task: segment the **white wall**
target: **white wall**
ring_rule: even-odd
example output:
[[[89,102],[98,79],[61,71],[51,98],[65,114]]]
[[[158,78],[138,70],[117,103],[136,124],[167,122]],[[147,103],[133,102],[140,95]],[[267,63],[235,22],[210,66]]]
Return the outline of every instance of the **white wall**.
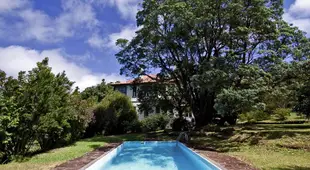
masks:
[[[126,95],[130,98],[133,105],[136,109],[138,116],[139,120],[143,120],[144,118],[144,113],[139,111],[139,107],[137,106],[141,103],[138,102],[137,93],[136,96],[134,99],[132,95],[134,94],[133,93],[132,85],[126,85]],[[152,110],[154,111],[150,113],[148,114],[150,115],[156,114],[156,106],[154,106]],[[138,85],[137,87],[137,91],[138,93]]]

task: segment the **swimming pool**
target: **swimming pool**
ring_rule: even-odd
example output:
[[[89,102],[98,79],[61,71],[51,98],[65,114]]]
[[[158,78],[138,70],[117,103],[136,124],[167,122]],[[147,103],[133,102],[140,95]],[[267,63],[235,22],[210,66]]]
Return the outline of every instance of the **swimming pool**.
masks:
[[[179,142],[162,142],[156,141],[154,142],[125,142],[121,145],[107,154],[103,156],[91,165],[84,169],[88,170],[221,170],[217,166],[205,159],[200,156],[181,143]]]

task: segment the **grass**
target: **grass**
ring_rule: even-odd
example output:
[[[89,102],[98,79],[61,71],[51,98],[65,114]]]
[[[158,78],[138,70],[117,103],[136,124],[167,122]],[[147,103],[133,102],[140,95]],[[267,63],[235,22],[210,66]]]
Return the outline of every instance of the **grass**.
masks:
[[[235,131],[231,134],[222,136],[220,132],[208,132],[206,136],[195,137],[192,142],[197,145],[218,151],[238,158],[260,169],[267,170],[271,169],[280,170],[303,170],[310,169],[310,124],[256,124],[251,125],[234,127]]]
[[[238,151],[236,151],[228,152],[228,154],[239,158],[251,164],[260,169],[267,170],[273,169],[274,170],[295,170],[299,169],[301,170],[306,169],[310,169],[310,164],[309,160],[310,156],[310,152],[309,152],[302,150],[296,150],[281,148],[267,146],[261,145],[257,145],[259,146],[244,146],[240,147]]]
[[[144,134],[128,134],[130,135],[111,136],[107,137],[101,136],[91,138],[82,140],[75,143],[69,146],[52,150],[44,153],[38,154],[32,157],[27,158],[20,162],[13,162],[4,165],[0,165],[0,170],[16,170],[41,169],[45,170],[46,169],[50,169],[55,166],[62,163],[67,161],[81,156],[88,152],[92,151],[94,149],[104,145],[111,142],[119,142],[129,140],[144,140]]]
[[[198,132],[192,136],[191,144],[202,148],[214,150],[232,156],[236,157],[260,169],[291,170],[303,170],[310,169],[310,124],[254,124],[250,125],[240,125],[232,127],[218,129],[213,131],[206,131]],[[26,159],[22,162],[14,162],[4,165],[0,165],[0,169],[16,170],[33,169],[49,169],[57,165],[80,156],[96,148],[112,142],[118,142],[132,140],[143,140],[147,139],[160,140],[176,140],[178,133],[167,132],[163,131],[158,131],[153,133],[143,134],[132,134],[113,136],[99,136],[79,141],[72,145],[66,147],[55,149],[45,153],[38,154],[32,157]],[[230,131],[233,127],[234,131]]]
[[[276,120],[277,119],[273,116],[271,116],[271,118],[267,120],[259,121],[256,122],[258,123],[269,123],[273,124],[271,123],[282,124],[296,124],[298,122],[305,122],[309,121],[304,115],[300,115],[294,112],[292,112],[287,118],[287,119],[282,121]]]

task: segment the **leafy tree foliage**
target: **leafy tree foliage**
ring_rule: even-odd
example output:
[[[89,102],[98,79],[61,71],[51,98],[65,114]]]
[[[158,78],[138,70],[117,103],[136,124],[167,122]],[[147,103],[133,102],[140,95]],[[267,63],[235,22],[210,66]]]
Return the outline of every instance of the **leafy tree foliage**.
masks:
[[[137,114],[129,98],[121,93],[119,92],[111,92],[98,104],[94,110],[94,117],[87,130],[86,136],[88,137],[97,134],[119,134],[131,131],[135,131],[139,126]]]
[[[169,122],[169,117],[165,114],[155,114],[147,117],[143,120],[142,121],[142,130],[146,132],[152,131],[161,130],[165,129],[166,127]]]
[[[288,24],[282,20],[283,8],[283,1],[269,0],[237,0],[233,1],[225,0],[171,0],[161,1],[145,0],[142,5],[142,9],[137,16],[137,25],[141,27],[135,38],[130,41],[121,38],[116,42],[122,49],[116,56],[122,67],[120,73],[134,77],[151,73],[154,68],[160,70],[160,83],[173,80],[178,98],[182,98],[191,109],[196,119],[197,126],[202,126],[211,122],[219,115],[233,117],[242,112],[256,107],[254,103],[262,103],[266,102],[265,94],[276,89],[280,92],[282,87],[291,86],[287,83],[277,84],[276,80],[290,77],[281,73],[279,78],[274,71],[278,65],[292,61],[299,61],[306,60],[309,54],[309,41],[299,29]],[[274,94],[275,96],[280,95],[289,96],[292,91],[288,90],[280,94]],[[243,101],[243,105],[234,100]],[[281,103],[288,106],[292,103]]]
[[[97,98],[95,96],[84,100],[83,101],[82,97],[79,92],[75,91],[71,96],[70,101],[70,112],[72,119],[69,120],[71,128],[70,128],[72,136],[71,137],[71,141],[75,141],[83,137],[89,124],[91,121],[94,115],[94,106],[95,108]]]
[[[303,63],[302,63],[299,68],[300,68],[300,78],[304,81],[302,81],[303,83],[297,92],[297,102],[294,108],[295,111],[302,113],[305,115],[310,119],[310,62],[308,61]]]
[[[276,110],[275,108],[274,115],[275,119],[278,120],[282,121],[287,119],[288,116],[290,116],[291,110],[292,109],[282,108],[277,108]]]
[[[69,134],[70,125],[68,121],[70,118],[69,111],[70,113],[70,91],[73,84],[66,76],[64,72],[56,75],[53,74],[50,67],[48,67],[48,61],[46,58],[42,63],[38,63],[37,67],[32,70],[26,75],[20,75],[25,82],[23,82],[23,86],[25,89],[22,100],[23,105],[27,108],[31,108],[32,124],[35,128],[34,130],[36,133],[38,141],[42,149],[49,149],[55,147],[55,145],[62,144],[70,140],[70,132]]]
[[[151,113],[155,111],[154,108],[156,107],[160,107],[161,111],[164,113],[170,114],[174,113],[174,110],[177,110],[180,117],[185,112],[186,106],[188,106],[182,97],[182,96],[178,95],[178,91],[176,89],[175,85],[171,83],[163,83],[157,82],[159,83],[141,84],[138,87],[138,101],[140,102],[139,109],[139,110],[145,114],[145,116],[148,116],[148,113]]]
[[[101,83],[95,86],[89,87],[88,87],[81,93],[82,99],[87,99],[95,97],[97,98],[97,102],[100,102],[107,94],[113,90],[111,86],[107,85],[104,79],[103,79]]]
[[[94,102],[90,100],[82,100],[77,91],[71,94],[71,88],[73,84],[67,77],[65,72],[54,75],[51,69],[48,65],[48,59],[46,58],[41,62],[37,63],[37,67],[27,73],[22,71],[19,74],[17,80],[11,77],[7,77],[5,73],[1,71],[0,76],[0,151],[2,154],[2,161],[8,161],[16,157],[23,156],[27,154],[36,141],[40,144],[41,150],[45,150],[49,149],[70,143],[80,138],[83,134],[87,125],[93,113],[89,109]]]

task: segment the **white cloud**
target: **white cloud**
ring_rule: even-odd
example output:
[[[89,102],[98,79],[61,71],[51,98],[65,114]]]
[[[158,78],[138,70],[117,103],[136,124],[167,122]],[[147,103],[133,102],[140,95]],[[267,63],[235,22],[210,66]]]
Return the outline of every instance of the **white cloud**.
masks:
[[[26,71],[30,70],[35,67],[37,62],[42,61],[45,57],[49,57],[49,65],[51,66],[54,73],[58,73],[65,70],[67,75],[71,81],[76,81],[75,86],[79,86],[79,88],[83,90],[87,87],[95,85],[101,82],[103,78],[108,82],[114,82],[119,80],[121,81],[125,79],[125,78],[121,76],[116,74],[94,73],[90,70],[86,68],[68,60],[69,55],[65,53],[58,49],[47,50],[41,51],[30,49],[20,46],[8,46],[10,47],[0,48],[0,68],[8,74],[8,75],[16,77],[19,71]]]
[[[26,0],[1,0],[0,3],[0,13],[3,12],[8,12],[14,9],[20,8],[28,4],[28,1]]]
[[[54,42],[61,41],[65,38],[80,35],[75,33],[80,30],[86,30],[90,31],[94,29],[99,23],[96,17],[96,14],[92,4],[85,1],[77,0],[62,0],[62,12],[58,16],[54,17],[49,16],[43,11],[33,9],[33,7],[29,5],[13,5],[18,3],[16,2],[21,2],[23,0],[10,0],[17,3],[11,3],[10,8],[12,11],[5,10],[8,12],[6,14],[17,18],[7,22],[0,27],[0,32],[7,32],[7,34],[2,34],[3,38],[14,40],[16,41],[21,40],[36,40],[42,42]],[[19,10],[15,10],[18,6]],[[1,0],[0,5],[3,1]],[[0,9],[1,11],[1,4]]]
[[[113,33],[109,35],[109,37],[108,46],[112,47],[115,46],[116,41],[121,38],[125,39],[130,40],[135,36],[135,32],[139,29],[133,26],[127,26],[123,28],[122,28],[120,32],[116,33]]]
[[[290,6],[288,10],[286,10],[284,15],[283,18],[289,23],[293,24],[293,25],[298,27],[303,31],[307,32],[309,35],[310,31],[310,1],[308,0],[295,0],[295,2]]]
[[[78,33],[93,32],[99,31],[100,22],[97,18],[95,8],[101,6],[98,4],[102,4],[112,6],[116,8],[124,19],[135,19],[138,8],[138,4],[142,0],[62,0],[61,7],[62,10],[60,14],[52,17],[43,11],[34,9],[33,4],[29,3],[31,1],[25,0],[0,0],[0,14],[6,14],[2,16],[0,15],[0,37],[7,40],[16,41],[21,41],[34,40],[46,43],[53,43],[62,41],[66,38],[76,36],[83,36],[87,35]],[[132,38],[135,27],[132,26],[122,28],[121,32],[112,34],[108,37],[104,38],[95,33],[89,38],[88,43],[93,47],[102,48],[102,44],[106,44],[109,48],[115,46],[116,37],[121,34],[123,38]],[[7,16],[13,17],[14,19],[5,18]]]
[[[22,10],[19,14],[23,21],[19,23],[16,26],[16,30],[17,28],[18,32],[24,32],[20,35],[22,40],[34,39],[40,41],[51,41],[49,40],[55,41],[59,39],[57,37],[54,33],[56,32],[56,28],[50,25],[53,21],[49,18],[49,16],[40,11],[38,11],[30,9]]]
[[[93,34],[88,40],[87,43],[91,46],[95,48],[109,48],[115,50],[117,49],[116,42],[117,40],[121,38],[129,40],[130,40],[137,34],[135,33],[138,29],[138,28],[132,25],[127,25],[129,26],[122,27],[120,32],[113,33],[111,34],[106,38],[101,37],[98,33]]]
[[[126,19],[132,19],[134,20],[138,11],[138,6],[141,1],[142,3],[142,0],[102,0],[101,2],[106,3],[106,1],[108,1],[108,4],[111,6],[115,6],[118,10],[123,18]]]
[[[99,21],[96,18],[96,14],[91,4],[80,0],[63,0],[62,3],[63,1],[62,7],[64,11],[55,21],[55,25],[56,25],[58,29],[57,32],[59,35],[66,36],[72,36],[73,34],[74,28],[78,27],[78,26],[86,28],[90,30],[94,27],[98,25]]]
[[[105,40],[97,33],[93,34],[87,41],[87,42],[91,47],[100,49],[104,48],[105,43],[106,45],[106,40]]]
[[[310,1],[308,0],[295,0],[295,2],[290,6],[289,10],[291,14],[296,16],[303,17],[309,17],[310,15]]]

